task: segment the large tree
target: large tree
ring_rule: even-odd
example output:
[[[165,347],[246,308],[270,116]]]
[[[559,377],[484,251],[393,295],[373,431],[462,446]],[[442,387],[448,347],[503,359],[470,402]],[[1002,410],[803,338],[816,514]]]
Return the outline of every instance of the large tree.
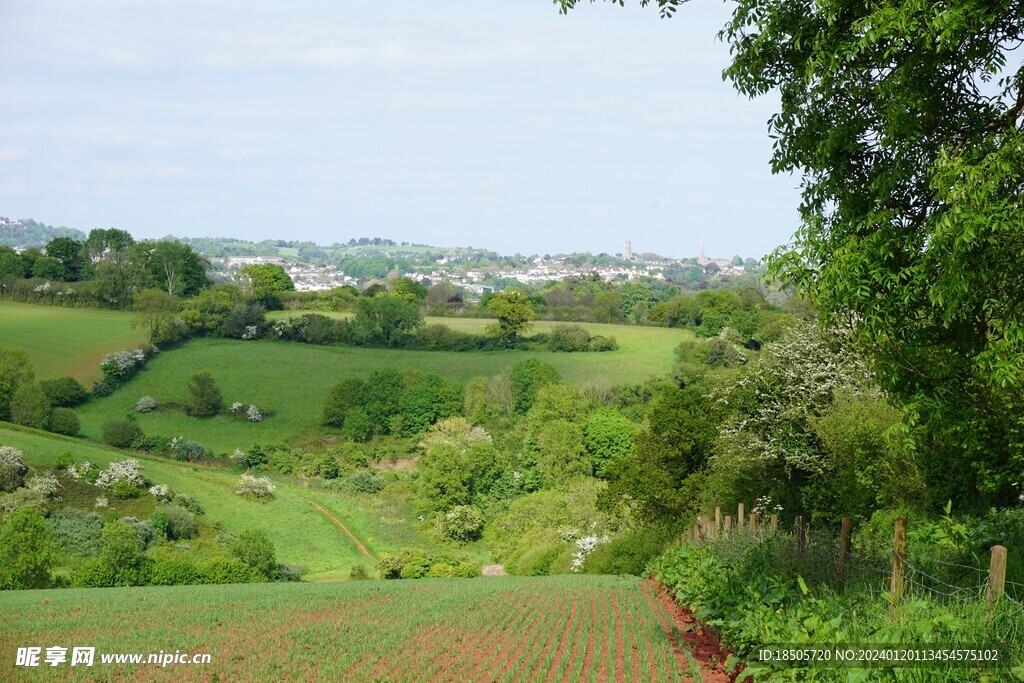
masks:
[[[1017,51],[1024,37],[1023,0],[886,0],[868,3],[857,0],[739,0],[721,36],[730,43],[733,59],[725,74],[740,92],[752,97],[778,91],[782,104],[768,125],[775,140],[772,171],[802,174],[801,220],[793,242],[772,254],[769,272],[814,301],[828,323],[848,325],[873,359],[884,387],[902,400],[916,445],[928,450],[935,465],[984,495],[973,502],[1009,502],[1024,462],[1024,422],[1020,419],[1024,388],[1024,234],[1024,69]],[[655,0],[665,14],[671,14],[683,0]],[[555,0],[566,11],[579,0]]]

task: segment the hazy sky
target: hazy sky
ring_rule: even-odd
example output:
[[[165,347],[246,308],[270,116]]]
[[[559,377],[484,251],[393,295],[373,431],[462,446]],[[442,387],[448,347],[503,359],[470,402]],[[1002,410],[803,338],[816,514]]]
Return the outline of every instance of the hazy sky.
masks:
[[[172,234],[313,240],[325,244],[365,236],[529,254],[578,250],[617,253],[630,238],[634,252],[653,251],[672,256],[694,256],[703,238],[708,256],[759,256],[789,239],[797,224],[797,177],[770,175],[767,121],[777,102],[771,97],[749,102],[720,79],[729,48],[714,39],[731,6],[715,0],[695,0],[667,22],[655,10],[597,4],[561,16],[549,0],[394,2],[141,2],[0,0],[0,214],[78,228],[120,227],[141,238]]]

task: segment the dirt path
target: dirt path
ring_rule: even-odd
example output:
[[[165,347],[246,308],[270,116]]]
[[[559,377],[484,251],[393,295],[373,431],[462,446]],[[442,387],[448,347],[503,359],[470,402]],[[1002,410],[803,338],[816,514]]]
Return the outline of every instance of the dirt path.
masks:
[[[306,502],[316,509],[326,517],[346,535],[350,538],[360,552],[368,558],[375,561],[378,560],[365,546],[346,526],[339,518],[322,506],[312,500],[294,492],[285,490],[286,492]]]

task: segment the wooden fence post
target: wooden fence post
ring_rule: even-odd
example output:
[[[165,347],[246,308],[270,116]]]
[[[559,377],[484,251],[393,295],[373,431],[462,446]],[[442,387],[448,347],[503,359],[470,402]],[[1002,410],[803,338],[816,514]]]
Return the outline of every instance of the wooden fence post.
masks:
[[[750,513],[749,518],[749,531],[752,535],[756,532],[757,522],[757,517],[755,513]]]
[[[724,532],[727,533],[731,530],[732,524],[733,519],[731,515],[726,515],[724,519]]]
[[[803,516],[796,516],[795,521],[796,549],[798,557],[802,559],[804,554],[805,544],[805,533],[804,520]]]
[[[987,610],[987,619],[991,618],[992,611],[997,600],[1003,596],[1005,591],[1005,576],[1006,570],[1007,550],[1004,546],[998,545],[994,545],[991,549],[991,553],[988,584],[986,592]]]
[[[744,503],[738,503],[738,513],[736,519],[737,528],[742,529],[743,521],[746,519],[745,512],[745,507]]]
[[[715,511],[715,522],[716,536],[721,531],[722,527],[722,516],[720,507],[716,506]]]
[[[895,519],[895,525],[893,545],[890,616],[895,614],[896,605],[902,600],[904,587],[907,517],[898,515]]]
[[[848,517],[843,517],[841,523],[841,530],[839,542],[839,564],[838,566],[840,583],[845,583],[846,571],[850,556],[851,549],[852,527],[852,518]]]
[[[777,530],[778,526],[779,516],[776,512],[770,516],[770,528],[773,535]]]

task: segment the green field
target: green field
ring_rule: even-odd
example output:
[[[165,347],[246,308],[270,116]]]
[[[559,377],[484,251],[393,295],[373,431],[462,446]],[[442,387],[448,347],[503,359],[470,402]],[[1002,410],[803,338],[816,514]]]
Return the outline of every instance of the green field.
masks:
[[[344,494],[325,490],[293,477],[271,475],[272,482],[278,487],[269,503],[246,500],[232,491],[238,472],[114,450],[70,439],[10,426],[0,422],[0,445],[14,446],[23,452],[29,466],[50,467],[61,453],[70,452],[76,459],[104,465],[130,456],[141,461],[146,478],[157,484],[166,484],[179,491],[195,497],[204,505],[206,519],[219,521],[227,532],[236,533],[252,528],[263,529],[274,541],[279,561],[306,565],[310,571],[304,578],[310,580],[337,579],[347,577],[353,565],[360,564],[371,571],[376,561],[360,553],[351,539],[332,521],[308,501],[314,502],[336,517],[373,553],[396,552],[404,547],[426,546],[412,531],[413,513],[409,504],[399,496]],[[114,508],[128,503],[110,500]]]
[[[33,364],[37,377],[41,379],[51,379],[63,376],[71,376],[87,384],[92,380],[101,379],[100,362],[105,353],[140,346],[145,340],[144,331],[131,326],[132,315],[122,312],[76,309],[0,302],[0,345],[19,347],[26,350]]]
[[[650,587],[635,578],[607,576],[563,576],[530,578],[428,579],[413,581],[374,581],[325,584],[278,584],[18,591],[4,596],[0,608],[0,677],[4,680],[235,680],[418,681],[422,680],[493,681],[673,681],[702,679],[702,674],[671,619],[658,604]],[[95,647],[94,666],[14,667],[18,647],[55,647]],[[138,653],[210,654],[209,664],[157,664],[102,663],[102,655]]]
[[[161,410],[136,416],[146,434],[193,439],[222,454],[257,443],[285,442],[317,426],[328,389],[346,376],[363,377],[378,368],[416,369],[463,383],[476,376],[491,376],[532,355],[552,364],[568,380],[583,386],[607,387],[615,384],[641,382],[653,374],[669,372],[674,362],[673,349],[688,332],[658,328],[637,328],[593,325],[593,332],[614,328],[622,349],[604,353],[548,353],[513,351],[454,353],[358,348],[269,341],[242,341],[210,338],[194,340],[182,347],[156,356],[144,370],[109,397],[91,401],[79,409],[83,435],[99,441],[103,423],[125,417],[141,396],[150,395],[161,405],[180,402],[186,397],[188,380],[196,373],[208,370],[220,386],[226,406],[234,402],[252,403],[272,411],[267,419],[257,424],[225,415],[199,421],[175,410]],[[465,323],[485,324],[474,320]]]

